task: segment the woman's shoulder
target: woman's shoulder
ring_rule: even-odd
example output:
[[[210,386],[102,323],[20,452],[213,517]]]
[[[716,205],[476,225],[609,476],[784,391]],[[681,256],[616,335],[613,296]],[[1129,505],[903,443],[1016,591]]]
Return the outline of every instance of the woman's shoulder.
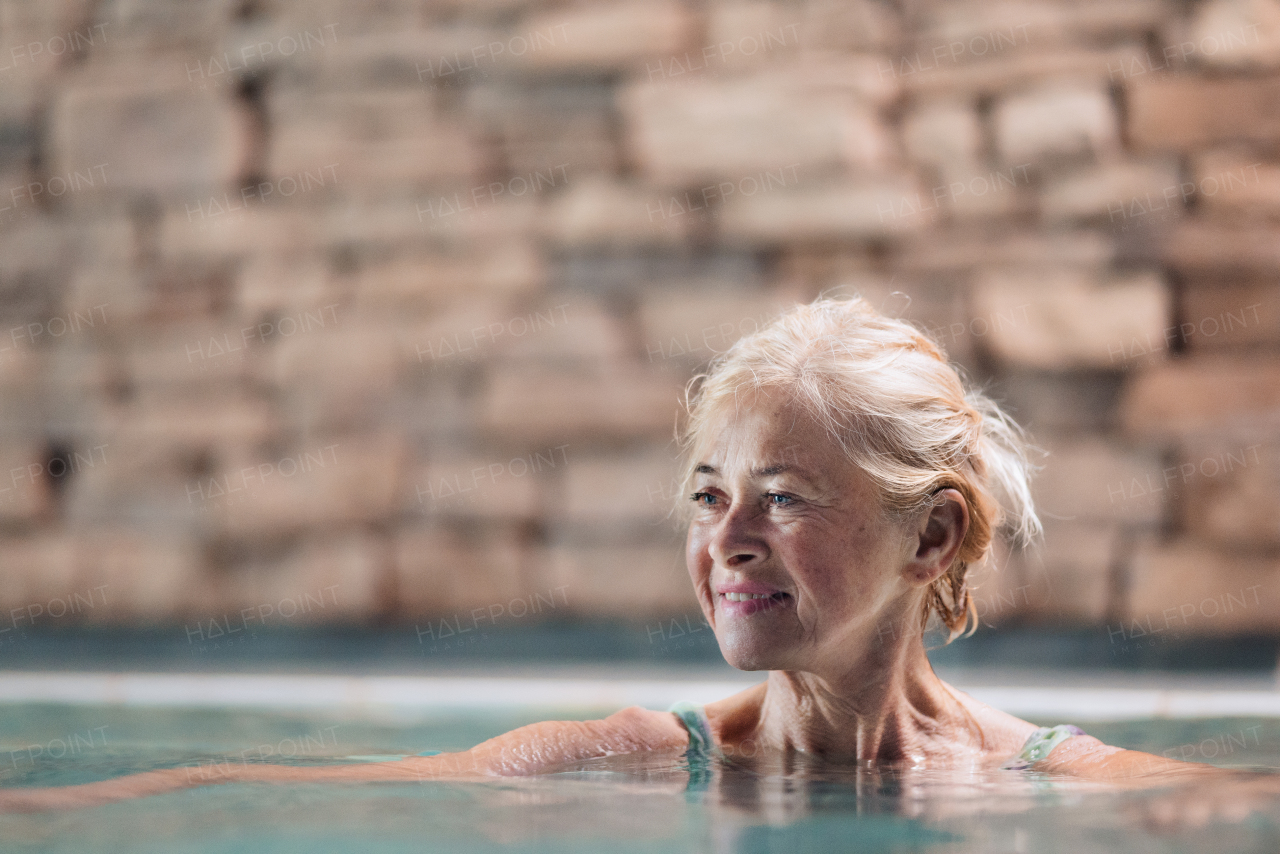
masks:
[[[1089,745],[1090,749],[1102,744],[1070,724],[1063,724],[1053,727],[1042,727],[984,703],[947,684],[948,689],[959,699],[968,714],[978,723],[981,734],[981,746],[990,757],[1005,767],[1028,767],[1034,763],[1038,769],[1045,768],[1045,761],[1051,752],[1056,762],[1064,753],[1066,743],[1072,742],[1072,753]]]

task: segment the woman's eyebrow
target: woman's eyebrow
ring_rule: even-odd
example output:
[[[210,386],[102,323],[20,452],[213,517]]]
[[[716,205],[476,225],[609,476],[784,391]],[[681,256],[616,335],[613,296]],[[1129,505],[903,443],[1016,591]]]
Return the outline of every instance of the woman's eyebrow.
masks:
[[[806,471],[790,464],[778,463],[772,465],[751,469],[750,474],[754,477],[769,477],[788,472],[794,473],[807,480],[813,480]],[[702,463],[695,466],[694,474],[702,474],[719,475],[720,471],[710,464]]]

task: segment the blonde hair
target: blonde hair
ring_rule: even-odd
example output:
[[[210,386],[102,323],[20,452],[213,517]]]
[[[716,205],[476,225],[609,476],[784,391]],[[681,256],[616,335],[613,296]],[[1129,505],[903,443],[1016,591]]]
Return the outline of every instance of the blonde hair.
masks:
[[[1029,490],[1031,467],[1025,433],[986,394],[966,386],[939,344],[908,322],[883,316],[861,297],[821,299],[793,307],[761,329],[739,340],[685,387],[685,422],[677,431],[677,440],[685,455],[681,498],[688,494],[694,475],[694,450],[714,417],[743,393],[755,389],[783,389],[818,422],[851,461],[870,476],[880,490],[884,512],[891,518],[905,521],[930,508],[939,489],[955,488],[968,504],[970,524],[953,564],[927,589],[921,610],[921,631],[934,613],[949,631],[948,643],[979,620],[966,578],[968,567],[987,558],[995,533],[1002,525],[1015,543],[1028,543],[1042,533]],[[688,519],[689,501],[681,501],[680,512]]]

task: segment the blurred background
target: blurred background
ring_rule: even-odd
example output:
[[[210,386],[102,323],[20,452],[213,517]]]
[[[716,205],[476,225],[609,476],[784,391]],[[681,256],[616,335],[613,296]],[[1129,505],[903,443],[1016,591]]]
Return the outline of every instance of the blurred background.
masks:
[[[106,649],[168,647],[188,665],[263,654],[269,639],[349,637],[380,638],[381,650],[434,664],[522,649],[537,628],[543,654],[588,655],[604,642],[571,627],[606,626],[613,645],[656,660],[719,659],[684,570],[681,532],[667,514],[676,497],[673,429],[683,386],[709,359],[786,307],[825,294],[863,293],[885,312],[921,323],[1049,451],[1035,488],[1048,536],[1039,552],[1001,555],[976,592],[984,627],[975,638],[1016,638],[1014,658],[1087,648],[1095,664],[1174,663],[1209,648],[1273,663],[1280,608],[1280,3],[1263,0],[954,3],[829,1],[556,3],[527,0],[337,2],[0,1],[0,665],[50,664],[41,651],[73,649],[79,665]]]

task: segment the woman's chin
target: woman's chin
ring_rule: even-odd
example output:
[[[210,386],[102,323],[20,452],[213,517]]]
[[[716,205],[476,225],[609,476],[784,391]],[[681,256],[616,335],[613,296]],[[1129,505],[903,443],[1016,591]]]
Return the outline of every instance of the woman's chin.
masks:
[[[721,638],[720,643],[720,650],[727,663],[736,669],[747,671],[757,671],[779,669],[780,657],[776,645],[769,645],[756,638]]]

